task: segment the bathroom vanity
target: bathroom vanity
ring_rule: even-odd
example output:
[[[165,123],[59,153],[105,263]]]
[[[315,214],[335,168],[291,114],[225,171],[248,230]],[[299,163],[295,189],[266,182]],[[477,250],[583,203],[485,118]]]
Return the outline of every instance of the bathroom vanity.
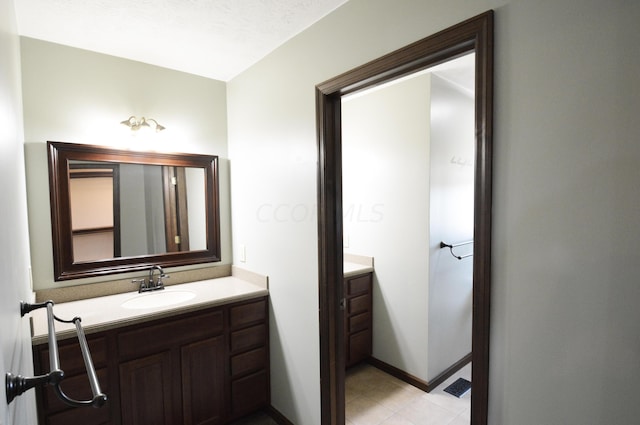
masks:
[[[345,326],[344,335],[346,356],[345,361],[347,367],[352,366],[370,357],[372,353],[372,272],[345,278],[344,288],[345,306]]]
[[[369,358],[372,353],[372,326],[373,306],[373,258],[345,254],[344,273],[344,301],[345,305],[344,330],[345,360],[346,367],[350,367]]]
[[[87,340],[102,390],[109,398],[103,408],[71,408],[61,403],[50,387],[40,387],[35,391],[40,425],[97,424],[224,424],[267,406],[270,401],[268,327],[268,293],[266,288],[230,276],[212,280],[172,286],[162,291],[164,298],[180,299],[180,294],[195,293],[193,298],[166,306],[148,306],[132,300],[154,294],[129,293],[59,304],[54,307],[56,314],[64,318],[80,316],[87,335]],[[63,324],[58,331],[60,366],[65,373],[61,388],[69,397],[80,400],[92,398],[78,342]],[[49,372],[48,347],[42,314],[33,314],[33,347],[35,374]]]

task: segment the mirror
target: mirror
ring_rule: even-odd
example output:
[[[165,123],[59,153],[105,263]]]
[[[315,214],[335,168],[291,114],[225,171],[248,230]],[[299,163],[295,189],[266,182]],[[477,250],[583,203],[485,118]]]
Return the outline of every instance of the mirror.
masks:
[[[117,150],[98,146],[57,142],[48,142],[48,151],[54,266],[54,277],[56,281],[138,270],[155,265],[172,266],[221,261],[218,200],[218,160],[216,156],[189,154],[168,154]]]

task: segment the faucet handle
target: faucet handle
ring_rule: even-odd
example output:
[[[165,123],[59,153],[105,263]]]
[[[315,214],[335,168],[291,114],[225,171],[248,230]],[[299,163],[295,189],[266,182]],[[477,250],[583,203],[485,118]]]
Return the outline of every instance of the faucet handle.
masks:
[[[133,279],[131,282],[139,285],[138,290],[138,292],[141,292],[147,288],[146,281],[143,277],[142,279]]]
[[[170,276],[164,273],[161,273],[158,277],[156,284],[156,287],[159,288],[164,288],[164,284],[162,280],[164,278],[170,278]]]

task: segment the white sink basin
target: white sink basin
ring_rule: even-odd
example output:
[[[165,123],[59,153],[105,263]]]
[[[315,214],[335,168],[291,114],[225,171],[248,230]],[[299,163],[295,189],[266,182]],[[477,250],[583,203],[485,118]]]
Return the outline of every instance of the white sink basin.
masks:
[[[122,307],[128,309],[145,309],[163,307],[187,301],[195,297],[196,293],[189,291],[168,291],[164,290],[161,291],[145,293],[141,294],[122,303]]]

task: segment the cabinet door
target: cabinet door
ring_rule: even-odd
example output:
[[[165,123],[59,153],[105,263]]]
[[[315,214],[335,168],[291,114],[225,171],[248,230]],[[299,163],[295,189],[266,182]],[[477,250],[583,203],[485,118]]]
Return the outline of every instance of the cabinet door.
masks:
[[[181,347],[183,416],[185,425],[211,425],[220,424],[224,415],[224,363],[224,341],[223,336],[218,336]]]
[[[234,418],[248,414],[268,404],[269,384],[268,372],[265,369],[245,377],[232,381],[231,386],[231,413]]]
[[[139,425],[144,424],[163,425],[171,425],[177,423],[174,417],[174,405],[172,395],[172,390],[175,384],[172,379],[172,370],[171,351],[161,353],[126,362],[120,364],[120,386],[122,421],[122,425]]]

